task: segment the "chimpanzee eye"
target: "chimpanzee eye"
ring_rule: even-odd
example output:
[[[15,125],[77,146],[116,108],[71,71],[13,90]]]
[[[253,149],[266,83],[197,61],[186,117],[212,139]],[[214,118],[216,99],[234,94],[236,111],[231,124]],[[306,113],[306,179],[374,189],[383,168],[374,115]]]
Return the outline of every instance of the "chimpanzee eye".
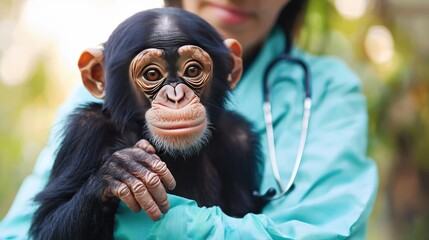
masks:
[[[193,78],[197,77],[201,74],[202,70],[198,65],[192,65],[188,67],[185,71],[184,76],[187,77]]]
[[[143,73],[143,77],[145,80],[152,81],[156,81],[162,79],[162,75],[159,70],[155,69],[150,69],[148,70]]]

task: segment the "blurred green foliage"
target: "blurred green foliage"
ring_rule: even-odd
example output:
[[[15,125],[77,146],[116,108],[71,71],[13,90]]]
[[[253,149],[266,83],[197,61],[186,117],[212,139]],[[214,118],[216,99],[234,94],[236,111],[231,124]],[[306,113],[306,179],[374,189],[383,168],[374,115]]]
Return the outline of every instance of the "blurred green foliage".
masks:
[[[377,161],[379,167],[380,181],[379,192],[374,211],[369,223],[369,239],[379,239],[381,235],[388,239],[429,239],[429,168],[429,65],[429,53],[427,45],[418,44],[420,38],[429,39],[428,31],[412,27],[404,28],[407,24],[411,26],[418,24],[429,27],[429,12],[425,12],[420,9],[429,10],[429,2],[421,1],[369,1],[369,11],[357,19],[344,19],[334,7],[334,1],[327,5],[325,1],[312,0],[305,18],[305,26],[299,38],[300,45],[305,49],[316,54],[325,54],[338,56],[346,61],[362,79],[364,92],[367,98],[370,119],[368,155]],[[365,43],[369,28],[375,25],[383,25],[391,32],[394,42],[394,54],[391,60],[385,63],[374,63],[368,55]]]
[[[52,122],[52,113],[47,116],[42,113],[46,111],[53,111],[48,109],[50,107],[47,101],[46,97],[49,93],[45,92],[46,78],[44,65],[40,63],[24,85],[10,86],[0,85],[0,97],[1,95],[0,114],[1,118],[0,125],[0,186],[1,191],[0,195],[0,216],[4,216],[18,189],[20,184],[24,177],[30,173],[37,156],[45,143],[49,132],[49,127],[45,124],[40,124],[41,121],[47,121]]]

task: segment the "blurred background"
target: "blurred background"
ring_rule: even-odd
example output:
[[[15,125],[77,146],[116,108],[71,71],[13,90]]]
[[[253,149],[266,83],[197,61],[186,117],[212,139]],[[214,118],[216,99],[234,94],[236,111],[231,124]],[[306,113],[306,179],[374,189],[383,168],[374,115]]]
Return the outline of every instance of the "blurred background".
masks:
[[[379,165],[380,184],[378,196],[368,227],[368,239],[429,239],[429,0],[311,0],[298,40],[300,46],[311,53],[334,55],[343,59],[360,75],[368,101],[370,120],[369,133],[370,137],[369,154]],[[129,0],[125,1],[114,0],[72,1],[56,0],[0,0],[0,196],[0,220],[6,214],[22,181],[31,171],[38,155],[45,144],[58,107],[81,80],[76,64],[81,51],[87,47],[97,45],[105,41],[116,25],[134,12],[148,8],[162,6],[162,1]]]

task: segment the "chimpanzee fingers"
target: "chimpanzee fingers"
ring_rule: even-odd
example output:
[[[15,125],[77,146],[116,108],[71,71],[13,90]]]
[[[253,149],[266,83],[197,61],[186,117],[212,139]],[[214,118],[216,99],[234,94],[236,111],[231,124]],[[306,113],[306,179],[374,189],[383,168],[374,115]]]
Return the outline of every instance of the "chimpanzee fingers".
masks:
[[[145,175],[144,180],[146,184],[146,186],[157,205],[161,211],[162,213],[166,213],[169,209],[170,205],[168,199],[167,194],[163,186],[159,177],[155,173],[149,172]]]
[[[112,178],[108,180],[109,185],[108,186],[105,190],[105,194],[112,196],[115,196],[125,203],[132,211],[137,212],[141,210],[141,206],[140,205],[137,201],[127,185],[119,181]]]
[[[156,201],[154,201],[155,197],[147,190],[149,190],[145,184],[138,179],[133,177],[127,177],[123,180],[128,186],[131,191],[134,198],[138,203],[142,209],[146,212],[149,217],[156,221],[160,219],[161,217],[161,211],[159,206],[158,206]],[[164,194],[166,195],[165,191],[164,189]]]
[[[145,209],[143,205],[147,203],[147,197],[146,192],[148,192],[162,213],[166,213],[169,208],[169,203],[166,191],[162,183],[160,178],[157,174],[152,172],[145,167],[135,162],[131,162],[127,164],[127,171],[136,179],[130,179],[132,178],[125,179],[126,183],[130,186],[133,193],[136,199],[140,204],[143,209]],[[135,181],[138,179],[139,181]]]
[[[126,168],[131,165],[132,162],[137,162],[158,175],[164,185],[170,190],[175,188],[176,184],[175,180],[173,176],[167,167],[166,163],[161,160],[156,154],[150,154],[144,150],[138,147],[130,149],[126,149],[126,153],[123,149],[113,154],[118,159],[122,159],[117,163],[124,166],[122,167]],[[138,142],[140,142],[144,145],[146,140],[142,140]]]
[[[156,154],[156,152],[155,148],[149,143],[150,142],[144,139],[143,139],[139,141],[135,144],[134,148],[135,147],[139,148],[145,151],[150,154]]]
[[[136,163],[132,161],[133,169],[142,168],[136,176],[125,169],[119,168],[111,177],[115,180],[109,181],[110,185],[108,189],[113,195],[117,197],[125,203],[128,207],[134,211],[139,211],[142,209],[146,212],[149,217],[156,221],[161,218],[161,211],[154,199],[148,190],[145,184],[139,177],[140,175],[144,177],[145,174],[150,172],[148,170]],[[164,194],[166,195],[165,191],[162,185],[160,187],[164,190]]]
[[[162,183],[167,187],[171,189],[175,187],[175,182],[174,178],[164,162],[161,161],[157,155],[148,153],[144,150],[137,147],[135,148],[125,149],[115,152],[112,156],[112,161],[107,166],[107,173],[114,178],[127,185],[133,196],[140,206],[152,219],[157,220],[161,217],[161,212],[166,213],[169,208],[169,204],[166,191]],[[140,142],[145,145],[144,141]]]
[[[161,180],[168,189],[174,189],[176,184],[174,178],[164,162],[160,160],[156,154],[150,154],[144,150],[138,147],[133,148],[129,148],[117,151],[111,157],[112,161],[107,165],[108,172],[114,173],[117,165],[131,173],[136,173],[138,174],[140,170],[132,166],[138,165],[143,166],[151,171],[155,172],[161,179]],[[140,143],[144,145],[146,140],[141,140],[136,145]]]
[[[161,180],[165,187],[166,187],[171,190],[175,188],[176,184],[176,182],[173,176],[167,166],[166,163],[161,160],[157,155],[151,153],[150,157],[147,157],[143,159],[141,159],[142,164],[144,164],[148,169],[156,174]]]

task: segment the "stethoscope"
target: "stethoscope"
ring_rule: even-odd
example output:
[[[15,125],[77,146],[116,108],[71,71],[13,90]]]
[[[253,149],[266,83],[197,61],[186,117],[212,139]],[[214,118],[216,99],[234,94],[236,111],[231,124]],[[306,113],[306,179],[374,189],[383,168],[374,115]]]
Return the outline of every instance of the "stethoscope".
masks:
[[[304,61],[290,56],[291,46],[287,44],[286,51],[271,62],[265,70],[263,77],[264,88],[263,93],[264,100],[263,107],[269,153],[269,154],[273,175],[280,192],[278,195],[276,189],[272,187],[267,190],[265,194],[261,194],[257,191],[253,192],[254,196],[261,197],[266,200],[273,200],[281,198],[294,189],[294,184],[302,159],[306,142],[311,111],[311,104],[310,73],[307,65]],[[300,139],[297,153],[293,170],[288,182],[286,186],[283,185],[279,172],[275,148],[275,140],[273,128],[273,121],[271,107],[271,101],[270,97],[271,91],[268,81],[269,74],[273,67],[281,61],[285,61],[299,65],[304,70],[304,92],[305,92],[303,113],[301,131]]]

